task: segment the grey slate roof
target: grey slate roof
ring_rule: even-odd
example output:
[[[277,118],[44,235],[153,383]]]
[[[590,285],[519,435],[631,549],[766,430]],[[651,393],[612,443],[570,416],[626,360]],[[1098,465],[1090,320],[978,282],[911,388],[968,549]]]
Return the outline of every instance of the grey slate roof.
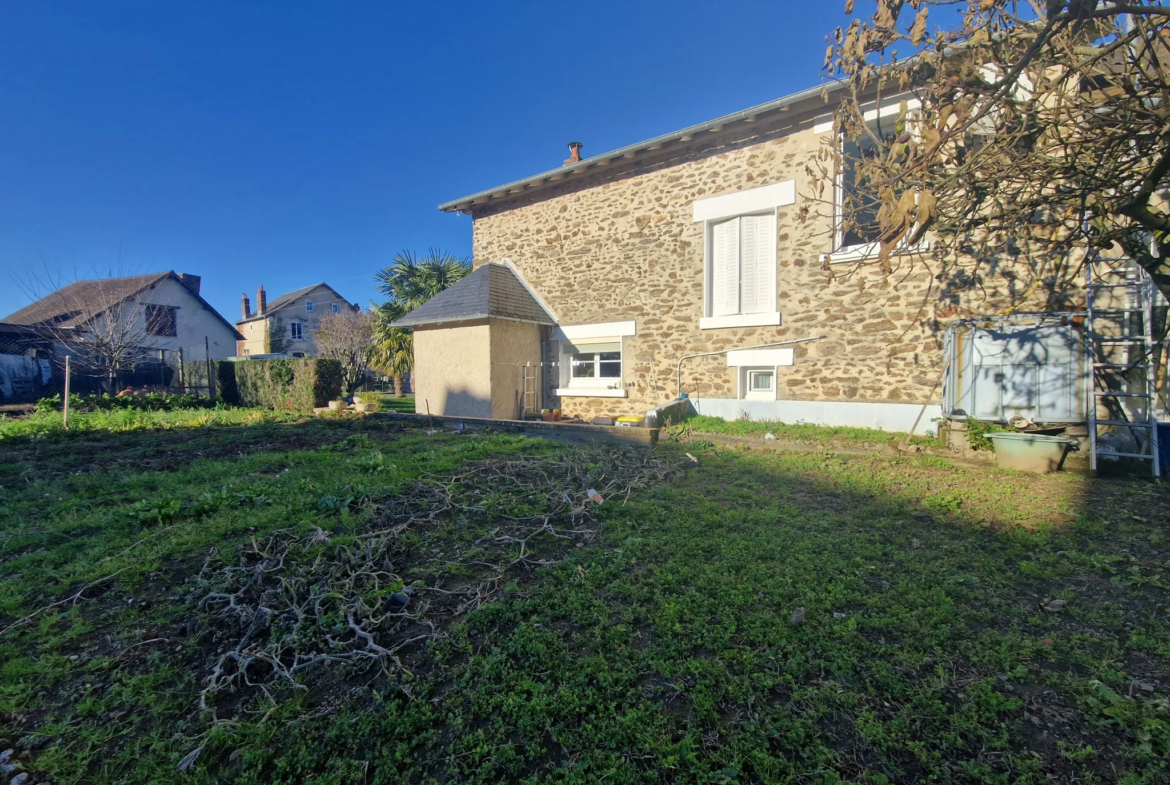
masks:
[[[556,324],[555,320],[533,296],[510,268],[496,264],[484,264],[450,287],[395,322],[395,327],[407,327],[490,318],[500,318],[546,325]]]
[[[289,305],[299,298],[320,287],[328,289],[336,299],[348,303],[335,289],[324,282],[320,282],[282,295],[267,303],[264,314],[253,312],[248,318],[239,320],[235,324],[242,324],[270,317],[277,311]]]
[[[527,189],[545,188],[558,185],[561,180],[571,176],[583,178],[587,170],[597,171],[595,167],[601,167],[622,158],[633,158],[648,150],[656,150],[668,145],[688,142],[703,133],[719,130],[732,123],[755,121],[759,115],[775,111],[786,111],[798,104],[825,104],[825,96],[848,86],[848,81],[838,80],[804,90],[743,110],[599,155],[583,158],[580,162],[557,167],[542,173],[443,203],[438,208],[446,212],[469,212],[473,207],[486,203],[504,201],[505,197]]]

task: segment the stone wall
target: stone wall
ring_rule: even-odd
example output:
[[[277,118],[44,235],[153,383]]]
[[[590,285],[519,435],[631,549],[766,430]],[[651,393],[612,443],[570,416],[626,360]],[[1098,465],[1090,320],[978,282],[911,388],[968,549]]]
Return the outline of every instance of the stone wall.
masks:
[[[566,397],[559,403],[567,415],[640,414],[676,396],[675,368],[680,356],[821,335],[823,340],[797,346],[795,366],[778,368],[778,398],[787,399],[923,403],[938,401],[942,333],[947,319],[998,312],[997,292],[1013,287],[1010,273],[1000,281],[986,281],[977,297],[951,292],[941,297],[946,282],[935,281],[927,264],[897,258],[893,275],[883,276],[873,268],[852,272],[849,264],[823,265],[822,255],[830,251],[830,220],[823,216],[801,223],[797,212],[815,190],[805,167],[826,139],[813,131],[812,114],[757,123],[697,141],[685,149],[652,153],[568,180],[553,189],[520,194],[502,204],[483,205],[474,210],[474,263],[511,261],[566,325],[635,319],[637,335],[624,339],[626,399]],[[697,199],[789,180],[796,181],[797,204],[779,210],[777,243],[780,326],[701,330],[704,296],[704,224],[693,222],[692,204]],[[688,361],[683,367],[682,388],[693,396],[737,397],[736,373],[722,356]],[[556,368],[546,373],[546,406],[555,405]],[[552,347],[545,347],[545,361],[556,361]]]

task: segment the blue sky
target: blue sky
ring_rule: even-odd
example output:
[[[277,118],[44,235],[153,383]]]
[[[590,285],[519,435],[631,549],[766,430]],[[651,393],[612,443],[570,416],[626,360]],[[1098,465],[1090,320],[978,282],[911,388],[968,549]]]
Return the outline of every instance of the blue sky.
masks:
[[[323,280],[361,304],[376,297],[372,274],[399,250],[435,247],[470,253],[471,218],[440,213],[436,204],[560,165],[568,141],[581,140],[587,157],[818,84],[826,36],[843,18],[841,0],[748,2],[434,3],[253,1],[147,2],[57,0],[0,4],[0,317],[27,304],[27,274],[68,280],[114,269],[130,274],[172,270],[201,274],[205,297],[229,319],[238,319],[240,294],[263,284],[271,296]]]

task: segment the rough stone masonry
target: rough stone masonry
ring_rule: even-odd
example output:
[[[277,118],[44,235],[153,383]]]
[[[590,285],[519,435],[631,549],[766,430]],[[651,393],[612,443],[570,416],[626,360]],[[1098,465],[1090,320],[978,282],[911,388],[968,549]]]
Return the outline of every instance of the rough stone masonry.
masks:
[[[941,342],[946,320],[1000,312],[1002,294],[1014,288],[1010,269],[1000,267],[973,297],[955,295],[921,258],[896,257],[894,274],[884,277],[874,266],[826,265],[822,256],[831,251],[832,221],[826,206],[816,203],[810,220],[800,221],[797,212],[816,190],[806,166],[830,136],[813,130],[815,116],[828,110],[820,108],[708,133],[683,147],[640,153],[634,161],[622,159],[569,176],[552,188],[520,193],[501,202],[474,206],[474,264],[510,261],[567,325],[636,320],[636,336],[626,338],[623,377],[628,399],[566,397],[558,403],[568,415],[639,414],[676,397],[675,367],[679,356],[820,335],[824,340],[797,346],[795,366],[778,368],[779,399],[923,403],[937,399],[935,388],[941,373]],[[704,225],[691,219],[694,200],[789,180],[796,182],[797,204],[779,210],[777,248],[780,326],[700,330],[704,299]],[[718,356],[688,361],[683,368],[683,389],[693,396],[731,398],[737,395],[736,373]],[[545,373],[545,405],[556,405],[557,372]],[[555,361],[555,345],[545,345],[545,361]]]

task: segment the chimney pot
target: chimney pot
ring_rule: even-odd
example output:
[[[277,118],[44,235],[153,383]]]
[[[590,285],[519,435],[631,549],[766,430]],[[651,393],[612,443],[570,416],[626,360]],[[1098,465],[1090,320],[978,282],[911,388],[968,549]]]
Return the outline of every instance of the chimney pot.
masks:
[[[242,309],[243,319],[247,320],[250,316],[250,302],[249,298],[246,293],[242,293]]]
[[[563,165],[569,165],[582,161],[581,150],[584,145],[580,142],[571,142],[567,145],[570,150],[570,157],[564,160]]]
[[[263,286],[262,285],[258,288],[257,297],[257,315],[265,315],[267,310],[266,294]]]

